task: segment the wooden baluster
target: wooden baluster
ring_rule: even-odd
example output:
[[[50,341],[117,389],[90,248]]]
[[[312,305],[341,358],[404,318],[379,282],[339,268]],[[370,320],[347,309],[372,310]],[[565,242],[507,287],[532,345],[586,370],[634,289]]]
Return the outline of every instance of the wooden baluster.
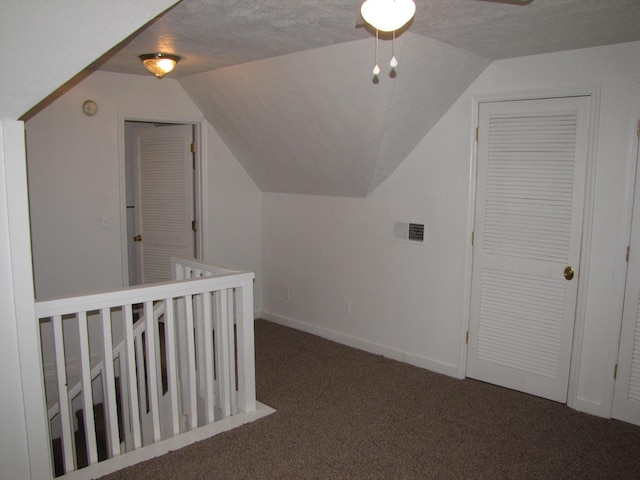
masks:
[[[184,279],[184,266],[181,264],[179,259],[173,257],[172,256],[170,261],[171,261],[173,276],[172,278],[175,280],[180,280]]]
[[[83,414],[85,429],[85,436],[87,444],[81,447],[87,449],[89,465],[96,463],[98,460],[94,411],[92,388],[91,369],[87,316],[86,312],[78,312],[81,370],[81,378],[83,405]],[[77,444],[76,449],[81,448]]]
[[[229,336],[228,311],[228,306],[226,290],[216,291],[216,324],[215,328],[216,336],[216,357],[218,384],[218,392],[219,408],[221,409],[223,419],[231,415],[231,395],[230,391],[231,387],[230,364],[230,352],[228,340]]]
[[[163,339],[160,335],[160,318],[164,310],[164,302],[162,306],[155,302],[153,302],[153,322],[156,329],[155,355],[156,359],[156,371],[157,393],[160,405],[162,404],[163,392],[162,369],[162,345]]]
[[[203,338],[204,376],[204,385],[205,415],[205,420],[207,424],[214,421],[215,394],[214,389],[213,351],[212,328],[212,310],[211,305],[212,299],[210,291],[202,294],[202,302],[203,328],[201,334]]]
[[[205,365],[206,361],[205,354],[205,345],[204,341],[205,337],[204,332],[203,309],[203,294],[194,295],[194,322],[195,330],[196,352],[196,368],[198,380],[197,382],[198,388],[198,394],[200,398],[206,398],[206,370]]]
[[[104,409],[107,429],[107,444],[109,459],[120,454],[120,447],[117,406],[116,401],[115,380],[113,360],[113,350],[111,320],[111,312],[109,308],[105,308],[101,310],[101,319],[102,331],[104,368],[103,373],[104,397],[105,405]]]
[[[166,345],[167,378],[168,388],[168,394],[170,397],[171,421],[171,435],[177,435],[180,431],[180,416],[178,398],[178,385],[177,376],[178,370],[177,363],[176,340],[174,303],[172,298],[168,298],[164,300],[165,306],[165,323]]]
[[[142,444],[140,420],[140,408],[138,396],[138,388],[141,377],[144,378],[144,370],[140,370],[143,355],[139,355],[138,375],[136,375],[136,368],[135,341],[133,329],[133,322],[132,305],[129,304],[124,307],[125,317],[124,321],[125,343],[125,360],[126,380],[128,397],[127,402],[130,408],[128,408],[131,425],[130,425],[132,436],[133,449],[140,448]],[[141,342],[140,340],[140,347],[138,351],[142,353]]]
[[[228,316],[230,328],[229,329],[229,364],[231,384],[230,394],[231,400],[231,415],[236,415],[238,412],[237,395],[236,349],[235,308],[235,289],[230,287],[227,291]]]
[[[139,398],[139,403],[138,407],[140,419],[142,423],[142,418],[146,418],[147,410],[147,390],[145,372],[145,342],[143,342],[143,334],[147,335],[144,330],[135,338],[136,367]],[[144,444],[148,443],[148,439],[144,435],[144,429],[142,432],[142,443]]]
[[[152,300],[144,303],[144,310],[146,329],[146,349],[148,392],[149,405],[152,422],[152,443],[158,442],[161,438],[159,415],[158,382],[157,374],[156,351],[156,322],[154,317],[153,304]]]
[[[66,358],[64,344],[63,324],[61,315],[52,316],[55,353],[59,411],[61,423],[64,470],[65,474],[76,470],[70,410],[68,395],[66,365]]]
[[[190,395],[189,384],[189,362],[188,333],[186,319],[186,303],[184,297],[179,297],[174,300],[175,304],[175,327],[177,339],[178,377],[178,381],[180,385],[180,412],[187,420],[189,416]],[[189,430],[189,425],[180,423],[185,430]]]
[[[186,333],[187,365],[187,376],[186,380],[187,388],[187,398],[188,404],[186,405],[188,418],[187,430],[191,430],[197,427],[198,423],[197,412],[197,389],[196,366],[193,306],[193,299],[192,295],[184,295],[185,318],[184,318]]]

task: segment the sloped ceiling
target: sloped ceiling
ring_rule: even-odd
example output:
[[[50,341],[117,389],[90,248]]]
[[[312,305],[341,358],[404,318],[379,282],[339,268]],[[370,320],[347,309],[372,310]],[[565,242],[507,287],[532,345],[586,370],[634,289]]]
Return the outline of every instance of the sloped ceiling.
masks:
[[[357,27],[362,0],[181,0],[177,5],[123,43],[113,53],[96,64],[95,68],[122,73],[146,74],[137,56],[148,52],[163,51],[182,56],[179,68],[171,75],[176,78],[221,68],[367,38],[371,39],[371,32]],[[416,14],[409,28],[409,32],[465,49],[491,60],[640,40],[640,0],[534,0],[527,5],[515,5],[516,0],[416,0]]]
[[[527,6],[510,5],[508,0],[418,0],[416,17],[396,42],[400,64],[396,78],[389,78],[384,69],[390,57],[390,41],[381,42],[381,75],[378,83],[372,83],[374,40],[369,30],[356,27],[361,0],[260,0],[183,0],[98,60],[89,68],[146,75],[137,55],[159,50],[183,56],[173,76],[182,84],[260,188],[264,191],[364,197],[388,177],[466,88],[492,60],[576,48],[640,40],[640,0],[535,0]],[[129,18],[119,4],[128,3],[134,19],[139,2],[72,0],[22,2],[11,0],[11,9],[3,9],[0,32],[4,52],[16,42],[23,42],[19,24],[4,26],[16,11],[44,28],[44,37],[34,28],[27,29],[41,46],[46,43],[46,34],[61,40],[47,45],[67,65],[65,44],[73,45],[73,69],[91,57],[84,51],[85,39],[102,38],[102,31],[128,26]],[[15,61],[11,68],[25,69],[12,77],[28,93],[30,82],[42,82],[28,56]],[[0,83],[3,104],[14,101],[11,89]],[[69,75],[54,68],[52,86]],[[29,105],[40,93],[14,100]],[[144,0],[148,4],[173,3],[169,0]],[[44,21],[53,17],[54,30]],[[20,105],[12,105],[13,111],[20,111]]]
[[[96,0],[79,1],[75,0],[3,0],[1,5],[0,22],[0,56],[2,63],[0,74],[0,120],[13,120],[17,119],[101,55],[178,0],[142,0],[135,2],[124,0],[114,0],[107,2]]]
[[[381,42],[383,72],[377,84],[372,82],[375,41],[369,30],[357,27],[361,0],[263,0],[255,3],[242,0],[185,0],[121,46],[118,52],[97,63],[95,68],[118,72],[145,74],[137,58],[138,54],[161,50],[183,56],[173,77],[178,79],[262,191],[365,197],[388,177],[491,60],[640,39],[640,0],[535,0],[526,6],[509,4],[509,0],[418,0],[415,18],[396,44],[400,63],[396,78],[389,78],[384,69],[390,58],[390,41]]]
[[[395,51],[400,63],[395,76],[390,73],[391,42],[381,42],[380,61],[383,72],[375,82],[372,74],[375,46],[373,39],[360,40],[202,73],[178,79],[262,191],[362,197],[366,196],[388,177],[475,78],[486,68],[491,61],[467,51],[422,36],[406,33],[396,41]]]

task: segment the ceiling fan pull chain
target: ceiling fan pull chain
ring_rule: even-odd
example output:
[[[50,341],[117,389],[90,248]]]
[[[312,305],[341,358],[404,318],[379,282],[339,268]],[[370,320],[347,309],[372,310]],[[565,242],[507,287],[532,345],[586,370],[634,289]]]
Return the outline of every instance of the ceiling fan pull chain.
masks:
[[[392,57],[390,62],[390,66],[393,71],[398,66],[398,62],[395,56],[395,31],[394,29],[392,36]]]
[[[376,28],[376,38],[375,59],[375,65],[373,71],[373,75],[377,77],[381,71],[378,62],[378,56],[379,50],[378,52],[379,40],[378,30]]]

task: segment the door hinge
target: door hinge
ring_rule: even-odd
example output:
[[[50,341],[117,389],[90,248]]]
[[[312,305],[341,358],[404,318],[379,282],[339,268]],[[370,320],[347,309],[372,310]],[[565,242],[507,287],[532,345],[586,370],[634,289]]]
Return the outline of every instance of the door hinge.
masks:
[[[628,263],[630,259],[630,246],[627,246],[626,253],[626,262]]]
[[[617,362],[614,368],[614,379],[617,379],[618,367],[618,365]]]
[[[193,220],[191,224],[192,228],[192,231],[196,232],[197,230],[197,224],[195,220]]]
[[[190,150],[192,154],[195,154],[196,152],[196,146],[195,142],[192,142],[190,145]]]
[[[479,140],[479,127],[476,127],[475,135],[476,139],[476,142],[480,141]]]
[[[471,235],[471,245],[474,246],[475,244],[475,231],[473,231]]]
[[[466,334],[466,344],[470,343],[469,342],[469,332],[467,329]]]

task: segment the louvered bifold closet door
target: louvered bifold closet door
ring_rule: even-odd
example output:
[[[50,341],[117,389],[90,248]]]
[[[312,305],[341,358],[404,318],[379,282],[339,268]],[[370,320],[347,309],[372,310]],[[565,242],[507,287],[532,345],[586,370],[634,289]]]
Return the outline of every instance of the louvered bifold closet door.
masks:
[[[628,287],[623,318],[623,325],[620,346],[620,350],[614,400],[613,417],[629,422],[640,425],[640,291],[637,278],[626,280],[634,283],[632,293]],[[638,271],[633,272],[630,264],[628,276],[638,277]]]
[[[171,280],[170,256],[183,256],[194,257],[194,236],[192,228],[193,212],[193,156],[191,152],[192,134],[192,125],[178,125],[139,129],[135,131],[137,187],[137,228],[141,238],[138,254],[138,273],[144,284]]]
[[[613,410],[613,417],[629,422],[640,425],[640,170],[637,166],[630,249],[622,324]]]
[[[480,103],[474,248],[467,376],[562,402],[566,401],[578,279],[587,154],[589,97]],[[574,278],[568,281],[563,274],[566,267],[574,268]]]

